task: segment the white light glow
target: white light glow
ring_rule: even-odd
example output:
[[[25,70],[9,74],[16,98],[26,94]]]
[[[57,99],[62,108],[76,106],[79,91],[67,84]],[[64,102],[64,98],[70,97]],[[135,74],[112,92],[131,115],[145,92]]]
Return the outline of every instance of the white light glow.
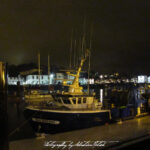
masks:
[[[145,83],[147,80],[147,76],[138,76],[138,83]]]
[[[103,103],[103,89],[100,89],[100,102]]]
[[[49,76],[52,78],[55,76],[52,74]]]

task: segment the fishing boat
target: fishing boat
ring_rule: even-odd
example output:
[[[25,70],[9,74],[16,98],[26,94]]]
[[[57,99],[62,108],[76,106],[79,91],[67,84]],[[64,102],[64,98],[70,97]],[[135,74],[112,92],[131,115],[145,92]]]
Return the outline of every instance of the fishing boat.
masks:
[[[28,94],[25,94],[24,98],[26,103],[29,105],[41,105],[43,103],[48,103],[52,101],[53,99],[52,95],[45,93],[40,92],[42,91],[36,90],[30,90]]]
[[[74,74],[70,72],[65,72],[69,75],[74,77],[72,84],[68,85],[66,80],[62,83],[66,86],[68,86],[68,90],[67,92],[63,91],[61,92],[53,93],[53,103],[45,105],[37,106],[27,106],[25,109],[25,113],[26,117],[31,118],[31,123],[34,129],[39,132],[52,132],[50,133],[56,132],[73,129],[82,128],[100,124],[106,122],[110,121],[111,117],[110,112],[110,110],[104,110],[102,106],[102,102],[99,100],[95,98],[95,93],[85,92],[83,92],[83,88],[79,85],[79,78],[81,70],[85,61],[88,56],[88,51],[87,54],[83,57],[82,58],[80,64],[78,68]]]

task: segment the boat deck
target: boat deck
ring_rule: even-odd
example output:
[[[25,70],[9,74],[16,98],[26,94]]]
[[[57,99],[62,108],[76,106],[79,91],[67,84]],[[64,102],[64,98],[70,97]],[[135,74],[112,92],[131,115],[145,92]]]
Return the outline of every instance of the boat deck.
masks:
[[[70,109],[66,107],[62,106],[63,107],[55,106],[35,106],[29,105],[31,106],[25,107],[28,109],[40,111],[46,112],[55,111],[55,112],[58,111],[56,112],[60,111],[64,111],[69,113],[70,111],[70,113],[73,112],[83,113],[90,112],[110,112],[110,110],[100,109],[91,108],[87,108],[83,109],[84,108],[79,109],[79,108],[77,109],[73,108],[75,109]]]
[[[53,148],[49,145],[45,146],[44,144],[47,142],[50,142],[46,144],[51,144],[50,140],[51,141],[54,142],[53,147],[56,143],[58,144],[63,143],[61,142],[66,141],[64,145],[67,147],[63,149],[69,149],[69,145],[67,145],[71,142],[74,142],[71,144],[75,144],[80,141],[81,142],[88,141],[93,144],[93,141],[106,141],[106,142],[105,146],[101,146],[95,147],[91,146],[87,147],[86,146],[82,147],[80,147],[81,145],[77,147],[73,147],[70,149],[91,149],[102,148],[102,149],[115,144],[120,144],[123,142],[129,141],[144,136],[150,135],[150,116],[144,116],[146,117],[137,118],[130,120],[125,121],[121,124],[116,123],[114,124],[107,124],[102,126],[98,126],[90,128],[78,130],[67,132],[56,134],[51,134],[44,136],[40,138],[36,138],[21,140],[10,142],[10,150],[37,150],[48,150]],[[58,149],[58,147],[56,148],[56,147],[52,149],[57,149]],[[60,149],[64,147],[60,147],[59,149]]]

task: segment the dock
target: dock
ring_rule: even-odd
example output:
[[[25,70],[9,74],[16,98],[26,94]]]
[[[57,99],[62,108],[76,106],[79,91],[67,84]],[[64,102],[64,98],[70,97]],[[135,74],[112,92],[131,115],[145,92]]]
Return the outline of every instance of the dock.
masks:
[[[150,134],[150,116],[143,116],[145,117],[140,117],[129,120],[123,121],[121,124],[117,123],[111,124],[107,124],[100,126],[93,127],[84,129],[66,132],[63,133],[53,134],[42,135],[38,137],[29,139],[19,140],[10,142],[9,145],[10,150],[40,150],[61,149],[91,149],[102,149],[109,148],[113,149],[113,146],[116,145],[120,146],[123,144],[130,143],[131,141],[135,142],[134,141],[144,137],[148,137]]]

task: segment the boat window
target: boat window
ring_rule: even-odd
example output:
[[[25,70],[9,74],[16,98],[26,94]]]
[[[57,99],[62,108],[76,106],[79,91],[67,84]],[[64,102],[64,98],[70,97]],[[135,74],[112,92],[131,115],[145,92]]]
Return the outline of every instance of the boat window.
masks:
[[[58,100],[59,103],[62,103],[60,97]]]
[[[86,98],[83,98],[83,103],[86,103]]]
[[[65,99],[62,101],[66,104],[71,104],[70,100]]]
[[[75,105],[76,103],[76,99],[74,97],[72,100]]]
[[[81,104],[81,98],[78,98],[78,104]]]

